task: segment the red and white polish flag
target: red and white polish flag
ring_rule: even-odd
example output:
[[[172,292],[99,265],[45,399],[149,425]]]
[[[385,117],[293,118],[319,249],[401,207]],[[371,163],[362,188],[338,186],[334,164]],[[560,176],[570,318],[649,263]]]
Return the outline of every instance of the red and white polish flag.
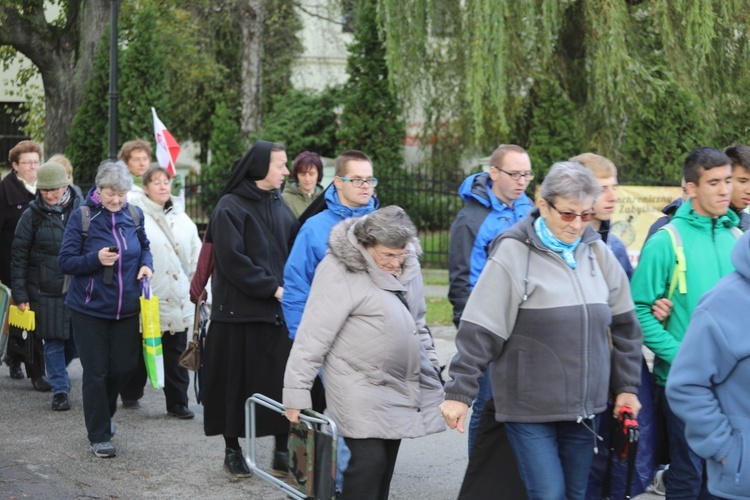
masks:
[[[156,144],[156,157],[158,162],[161,167],[167,169],[171,177],[174,178],[176,171],[176,161],[181,149],[180,146],[158,117],[155,108],[151,107],[154,124],[154,129]]]

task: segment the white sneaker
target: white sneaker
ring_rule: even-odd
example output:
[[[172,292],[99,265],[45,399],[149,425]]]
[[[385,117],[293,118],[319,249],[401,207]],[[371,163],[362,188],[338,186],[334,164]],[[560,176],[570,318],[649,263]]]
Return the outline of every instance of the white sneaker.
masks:
[[[108,441],[107,442],[95,443],[91,443],[91,450],[96,457],[103,458],[110,458],[116,456],[116,451],[113,445]]]
[[[665,472],[668,470],[669,466],[668,464],[665,469],[657,471],[653,480],[651,484],[647,488],[647,492],[662,496],[665,496],[667,486],[664,477]]]

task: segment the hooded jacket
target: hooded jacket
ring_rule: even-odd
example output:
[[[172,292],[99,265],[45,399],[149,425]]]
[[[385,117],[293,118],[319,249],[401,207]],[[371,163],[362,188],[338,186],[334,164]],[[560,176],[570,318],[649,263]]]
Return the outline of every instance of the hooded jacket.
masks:
[[[175,204],[172,195],[165,208],[153,201],[148,196],[144,195],[136,199],[133,204],[141,208],[145,216],[144,226],[149,239],[155,267],[152,282],[153,294],[159,298],[160,322],[160,331],[174,334],[188,329],[192,324],[195,310],[189,299],[190,280],[195,272],[201,247],[201,240],[196,226],[180,207]]]
[[[665,387],[669,370],[700,297],[717,283],[720,278],[734,270],[730,256],[737,240],[730,228],[738,225],[739,217],[729,209],[725,215],[714,219],[697,213],[689,200],[680,206],[671,221],[677,228],[681,237],[687,265],[687,294],[676,289],[672,298],[673,308],[665,326],[652,315],[652,306],[656,300],[668,295],[669,285],[675,267],[676,257],[669,234],[665,231],[657,231],[647,242],[643,249],[631,284],[636,310],[643,332],[644,344],[655,353],[654,372],[656,383]]]
[[[303,193],[299,188],[298,184],[292,181],[288,181],[284,187],[282,194],[282,198],[296,216],[299,217],[312,202],[318,196],[323,192],[323,188],[320,184],[316,185],[314,192],[310,194]]]
[[[747,232],[738,242],[732,253],[732,262],[736,270],[720,280],[717,285],[703,296],[695,310],[670,372],[666,390],[671,408],[685,424],[685,435],[691,449],[706,460],[709,492],[718,497],[730,499],[746,499],[750,488],[750,369],[750,338],[743,312],[750,309],[750,236]]]
[[[140,310],[141,283],[136,278],[142,265],[153,269],[153,261],[145,231],[139,236],[126,204],[117,212],[111,212],[104,207],[96,195],[96,185],[89,192],[84,204],[90,208],[90,225],[86,239],[82,233],[82,216],[80,208],[72,213],[66,227],[58,259],[59,268],[62,273],[71,275],[71,281],[65,303],[71,309],[94,317],[117,320],[138,314]],[[112,284],[103,284],[105,266],[99,261],[98,252],[104,247],[118,247],[120,256],[114,266],[115,270]]]
[[[29,209],[23,213],[17,227],[12,249],[12,293],[16,303],[30,302],[31,309],[35,311],[36,323],[36,334],[41,338],[46,340],[70,338],[70,314],[64,306],[65,293],[63,292],[65,276],[60,270],[58,264],[58,254],[61,246],[66,225],[72,212],[80,206],[83,201],[75,190],[70,189],[71,199],[61,212],[54,210],[41,200],[41,195],[29,204]]]
[[[457,327],[466,302],[483,269],[488,257],[488,247],[497,235],[523,218],[533,207],[531,200],[524,194],[515,201],[512,208],[497,198],[492,191],[492,184],[488,173],[479,173],[467,177],[462,183],[459,189],[459,194],[466,204],[461,210],[452,224],[450,232],[449,273],[450,282],[448,296],[454,310],[454,323]]]
[[[438,407],[443,400],[443,391],[437,375],[438,359],[424,320],[425,306],[421,273],[417,255],[420,250],[416,239],[410,246],[410,254],[403,263],[402,273],[398,278],[380,269],[366,249],[358,243],[353,233],[357,219],[349,219],[337,225],[330,233],[330,250],[318,267],[303,316],[287,364],[284,380],[283,403],[286,407],[303,409],[311,406],[310,388],[321,366],[326,387],[327,410],[338,426],[341,436],[358,439],[374,438],[385,439],[414,438],[445,430],[445,424]],[[404,293],[408,309],[395,293]]]
[[[274,295],[278,287],[284,286],[283,275],[284,265],[299,227],[297,220],[289,208],[280,198],[279,190],[262,190],[254,182],[266,177],[269,166],[272,143],[265,141],[257,141],[241,160],[229,180],[225,193],[217,204],[212,215],[208,230],[213,246],[213,260],[215,268],[212,278],[212,299],[211,320],[223,322],[257,322],[277,324],[284,322],[281,306]],[[269,240],[268,231],[274,237],[274,242]]]
[[[338,223],[345,219],[353,217],[360,217],[370,213],[378,208],[379,202],[374,196],[365,207],[347,207],[340,202],[335,189],[328,189],[325,194],[327,209],[307,220],[302,227],[297,238],[284,268],[284,276],[285,290],[282,299],[282,305],[290,337],[294,338],[303,313],[315,272],[318,265],[324,257],[328,248],[328,239],[332,228]]]
[[[486,266],[466,305],[456,337],[457,354],[451,363],[450,374],[453,379],[445,384],[446,398],[471,404],[478,391],[478,381],[491,361],[491,378],[496,410],[495,419],[500,422],[539,422],[576,421],[579,417],[588,418],[605,410],[610,389],[615,393],[636,393],[640,383],[642,337],[630,295],[628,279],[619,263],[591,227],[587,227],[575,251],[576,269],[569,267],[558,254],[548,249],[536,234],[532,223],[541,215],[535,208],[527,218],[499,235]],[[602,265],[598,261],[593,246],[597,246]],[[611,330],[612,352],[607,332],[608,326]]]

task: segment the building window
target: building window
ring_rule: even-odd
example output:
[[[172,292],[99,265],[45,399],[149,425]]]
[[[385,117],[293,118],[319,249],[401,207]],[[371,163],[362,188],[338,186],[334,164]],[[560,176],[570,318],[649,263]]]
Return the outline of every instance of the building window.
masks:
[[[22,110],[22,103],[14,102],[0,102],[0,167],[7,169],[11,168],[8,159],[9,151],[19,142],[23,140],[28,140],[31,138],[23,133],[22,128],[25,124],[21,121],[19,117]]]

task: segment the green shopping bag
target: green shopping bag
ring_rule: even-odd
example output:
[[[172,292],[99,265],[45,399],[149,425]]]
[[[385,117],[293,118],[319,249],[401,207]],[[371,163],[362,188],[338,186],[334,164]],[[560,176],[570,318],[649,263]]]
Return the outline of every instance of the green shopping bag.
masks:
[[[164,370],[158,296],[153,296],[149,278],[142,278],[142,294],[140,298],[142,331],[143,345],[143,354],[148,376],[154,389],[160,389],[164,387]]]

